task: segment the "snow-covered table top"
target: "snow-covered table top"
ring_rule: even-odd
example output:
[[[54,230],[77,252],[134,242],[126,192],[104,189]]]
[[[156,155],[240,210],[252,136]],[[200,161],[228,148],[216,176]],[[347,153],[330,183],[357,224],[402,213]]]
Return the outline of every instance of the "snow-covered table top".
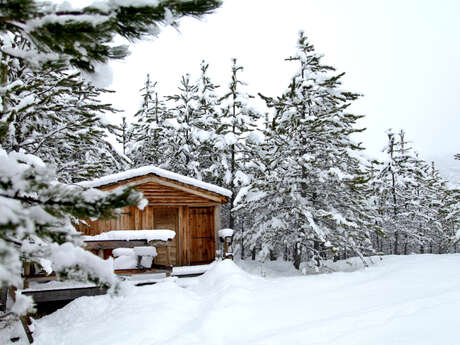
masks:
[[[92,236],[83,236],[84,241],[96,241],[113,240],[111,241],[119,240],[123,241],[140,240],[152,241],[156,240],[165,241],[172,240],[175,236],[175,232],[171,230],[165,230],[161,229],[159,230],[114,230],[102,233],[98,235]]]

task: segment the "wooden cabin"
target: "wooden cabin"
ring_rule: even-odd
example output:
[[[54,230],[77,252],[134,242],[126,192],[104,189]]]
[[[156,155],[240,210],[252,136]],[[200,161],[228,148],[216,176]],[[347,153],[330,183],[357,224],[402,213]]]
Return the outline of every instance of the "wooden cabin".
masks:
[[[216,257],[216,251],[219,247],[219,239],[218,232],[221,227],[221,205],[229,200],[231,192],[223,188],[188,177],[174,173],[152,166],[147,166],[107,176],[93,180],[79,183],[82,187],[93,187],[106,191],[125,186],[132,186],[137,190],[143,192],[144,196],[148,201],[148,205],[142,210],[135,207],[126,207],[116,219],[88,221],[86,225],[81,224],[77,227],[84,235],[93,236],[115,230],[142,230],[167,229],[172,230],[177,234],[167,248],[163,247],[157,248],[158,255],[155,259],[155,263],[160,265],[185,266],[211,263]],[[174,254],[168,257],[166,249]],[[111,253],[105,253],[106,257]]]

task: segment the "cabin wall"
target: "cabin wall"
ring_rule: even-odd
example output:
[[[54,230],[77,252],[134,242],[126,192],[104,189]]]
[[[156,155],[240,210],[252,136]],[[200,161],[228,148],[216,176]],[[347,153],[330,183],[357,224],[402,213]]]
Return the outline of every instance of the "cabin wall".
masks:
[[[93,236],[105,232],[115,230],[133,230],[166,229],[174,230],[176,234],[173,245],[176,254],[172,265],[185,265],[201,264],[213,261],[215,257],[215,252],[218,245],[218,239],[217,232],[220,228],[220,202],[207,199],[201,196],[160,184],[154,181],[149,180],[144,183],[135,186],[135,189],[144,193],[144,197],[150,202],[142,211],[135,207],[124,208],[118,216],[112,219],[105,220],[87,221],[88,225],[77,225],[78,230],[87,235]],[[158,248],[158,256],[154,261],[158,264],[166,264],[166,248]],[[114,186],[100,188],[106,190],[114,189]]]
[[[105,232],[116,230],[138,230],[165,229],[176,231],[176,235],[171,244],[170,250],[175,251],[177,255],[172,255],[172,264],[175,265],[178,263],[179,251],[178,241],[179,225],[179,207],[155,206],[148,205],[142,211],[135,207],[130,207],[123,209],[120,215],[115,218],[106,220],[87,221],[88,226],[81,224],[76,228],[85,235],[93,236]],[[159,265],[167,265],[166,248],[157,248],[158,255],[155,261]]]

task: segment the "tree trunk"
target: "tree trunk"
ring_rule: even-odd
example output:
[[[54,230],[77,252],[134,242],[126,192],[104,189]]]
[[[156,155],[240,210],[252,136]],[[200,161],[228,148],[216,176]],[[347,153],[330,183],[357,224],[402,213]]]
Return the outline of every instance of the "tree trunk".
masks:
[[[293,263],[295,268],[298,270],[300,266],[301,260],[300,244],[297,241],[294,245],[294,251],[293,249],[294,255],[294,261]]]
[[[241,259],[244,260],[245,253],[244,250],[244,221],[242,222],[241,235]]]
[[[393,250],[394,248],[393,254],[395,255],[399,255],[398,247],[399,237],[399,233],[397,230],[394,235],[395,241],[394,240],[394,245]]]

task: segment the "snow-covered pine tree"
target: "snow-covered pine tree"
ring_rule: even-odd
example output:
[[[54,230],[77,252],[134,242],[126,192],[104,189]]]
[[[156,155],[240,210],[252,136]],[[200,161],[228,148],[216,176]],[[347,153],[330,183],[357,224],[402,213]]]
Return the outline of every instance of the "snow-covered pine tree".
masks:
[[[434,245],[445,251],[450,238],[443,228],[443,215],[445,211],[446,184],[435,168],[424,161],[409,146],[403,130],[396,135],[391,131],[387,131],[389,141],[387,147],[388,159],[379,175],[380,187],[378,191],[379,201],[381,205],[383,229],[389,240],[385,253],[408,254],[414,252],[433,252]]]
[[[191,79],[190,73],[181,77],[180,83],[177,94],[168,96],[167,99],[171,102],[169,107],[172,117],[171,125],[173,129],[168,139],[169,143],[165,153],[167,160],[166,164],[168,169],[181,174],[195,178],[202,179],[200,164],[199,150],[197,149],[200,145],[199,139],[196,135],[202,120],[198,111],[199,103],[198,87]]]
[[[139,205],[143,195],[128,188],[109,193],[60,183],[56,181],[52,170],[48,167],[36,156],[13,151],[8,154],[2,149],[0,149],[0,260],[0,285],[22,288],[21,274],[24,261],[36,264],[48,273],[55,272],[63,279],[90,280],[111,286],[115,281],[111,262],[104,262],[97,257],[79,247],[82,243],[79,235],[71,223],[79,219],[107,217],[112,215],[114,209],[132,205]],[[17,300],[19,309],[12,308],[15,313],[20,314],[27,312],[33,304],[30,297],[18,295]]]
[[[366,181],[359,158],[360,145],[351,140],[350,135],[361,130],[354,127],[360,116],[349,113],[347,109],[358,94],[340,90],[342,74],[335,74],[332,67],[321,64],[321,56],[316,53],[304,34],[300,33],[296,55],[287,59],[298,63],[299,69],[293,78],[287,91],[277,98],[263,97],[274,113],[263,154],[264,178],[253,182],[245,199],[251,204],[258,236],[266,248],[289,245],[294,247],[295,265],[299,267],[301,251],[310,259],[314,258],[317,264],[330,253],[337,254],[345,250],[361,256],[371,249],[369,230],[373,225],[363,187]]]
[[[251,253],[252,259],[256,258],[257,250],[262,248],[262,241],[267,255],[271,252],[286,252],[285,248],[288,241],[284,239],[277,240],[269,237],[276,235],[272,232],[264,230],[267,230],[258,226],[261,219],[271,219],[278,211],[277,205],[271,202],[277,197],[276,193],[270,193],[270,187],[274,188],[273,183],[278,183],[274,169],[276,167],[281,156],[279,151],[283,145],[277,145],[274,127],[275,121],[268,112],[264,117],[264,121],[258,130],[251,133],[246,141],[248,161],[245,165],[245,173],[250,176],[250,183],[241,187],[234,201],[240,220],[241,226],[241,232],[238,237],[241,246],[241,257],[244,258],[244,251],[248,249]],[[250,216],[245,217],[246,214]]]
[[[385,244],[387,236],[385,234],[382,228],[382,224],[383,208],[381,194],[382,188],[382,181],[380,178],[380,174],[383,163],[376,159],[370,159],[366,167],[366,174],[368,179],[367,188],[368,201],[371,209],[374,215],[375,231],[371,233],[371,238],[375,252],[382,255],[385,251]]]
[[[443,200],[443,206],[441,210],[443,231],[449,238],[448,243],[449,249],[456,253],[458,252],[460,245],[460,188],[453,186],[447,186],[445,192],[445,196]]]
[[[79,72],[71,72],[62,68],[55,69],[48,67],[41,70],[31,70],[18,59],[10,59],[7,80],[14,83],[14,87],[6,89],[3,94],[4,108],[2,117],[9,125],[1,137],[1,145],[8,151],[20,151],[37,155],[44,161],[56,168],[59,180],[65,182],[76,182],[121,170],[126,163],[106,139],[109,132],[113,132],[115,127],[109,124],[105,116],[116,112],[110,105],[101,103],[98,98],[105,90],[97,88],[81,78]]]
[[[127,121],[125,115],[124,117],[123,115],[121,124],[118,126],[115,132],[116,136],[116,140],[120,145],[121,143],[123,155],[127,154],[128,145],[131,140],[132,136],[132,132],[130,124]]]
[[[222,124],[221,121],[220,100],[216,90],[220,87],[213,83],[208,73],[209,65],[204,59],[200,65],[200,76],[197,82],[198,106],[196,110],[197,115],[195,125],[194,136],[197,143],[198,157],[202,174],[202,179],[209,182],[216,183],[220,183],[213,173],[213,165],[218,163],[219,156],[215,151],[215,145],[219,137]]]
[[[407,232],[411,236],[406,236],[404,243],[403,254],[418,252],[424,253],[427,248],[431,248],[435,238],[442,237],[442,227],[439,216],[440,207],[442,206],[442,199],[444,195],[444,185],[443,181],[435,171],[434,166],[430,167],[428,163],[421,159],[416,152],[411,160],[413,166],[409,172],[413,177],[406,179],[407,189],[411,192],[412,196],[406,207],[407,221]]]
[[[32,0],[13,0],[0,3],[0,15],[2,19],[0,26],[1,42],[0,77],[0,95],[2,99],[2,112],[7,113],[7,99],[4,92],[18,86],[17,80],[8,80],[9,69],[16,59],[33,69],[77,67],[86,71],[94,72],[98,63],[103,63],[111,59],[122,59],[128,54],[127,46],[113,46],[113,40],[116,35],[132,40],[156,35],[159,31],[159,24],[168,24],[177,25],[177,19],[184,16],[193,16],[197,17],[210,12],[221,4],[219,0],[191,0],[178,2],[170,0],[161,1],[124,2],[102,1],[83,8],[72,8],[69,2],[57,4]],[[11,123],[8,117],[2,114],[0,118],[0,136],[5,135]]]
[[[130,136],[128,147],[128,155],[135,167],[153,164],[157,166],[165,166],[167,158],[166,151],[169,144],[172,127],[167,122],[171,115],[157,89],[157,82],[152,81],[148,73],[146,79],[144,86],[140,91],[143,99],[140,109],[135,115],[136,122],[129,129]]]
[[[106,62],[112,59],[123,59],[129,54],[127,45],[113,46],[114,36],[120,36],[131,41],[156,36],[160,30],[160,25],[170,25],[177,26],[178,19],[185,16],[199,17],[212,12],[221,4],[221,0],[186,0],[182,1],[168,0],[159,1],[155,0],[139,1],[99,1],[82,8],[72,7],[69,1],[58,4],[50,2],[31,0],[9,0],[0,3],[0,12],[2,19],[0,27],[0,32],[9,34],[2,37],[2,55],[20,58],[32,66],[40,67],[49,64],[71,65],[81,70],[94,71],[97,64]],[[28,39],[24,44],[32,50],[28,53],[24,53],[24,47],[15,43],[17,36]]]
[[[432,234],[432,238],[428,250],[432,253],[440,253],[457,252],[457,245],[460,238],[460,232],[458,232],[460,228],[460,190],[458,187],[450,186],[446,180],[442,177],[436,168],[433,161],[430,169],[428,184],[432,197],[430,207],[431,214],[433,214],[434,221],[429,223]]]
[[[411,158],[409,155],[409,150],[405,141],[403,130],[396,136],[390,129],[387,131],[388,143],[385,150],[388,155],[388,160],[382,168],[379,178],[382,180],[382,188],[379,192],[381,196],[383,227],[385,234],[390,238],[390,252],[394,254],[401,254],[400,248],[402,237],[406,238],[411,229],[408,223],[410,219],[407,211],[407,207],[411,200],[413,191],[410,183],[412,178],[410,169]]]
[[[249,134],[256,128],[259,117],[258,112],[251,108],[248,103],[253,96],[248,95],[244,90],[245,83],[239,78],[239,73],[243,71],[243,67],[237,63],[237,59],[232,59],[231,81],[228,86],[228,89],[225,95],[221,97],[222,107],[221,121],[216,132],[218,136],[215,145],[218,157],[215,163],[212,167],[214,176],[221,179],[218,183],[224,185],[232,191],[232,196],[230,199],[228,215],[228,226],[233,229],[235,226],[235,216],[232,208],[236,206],[234,202],[235,198],[239,191],[240,187],[249,183],[249,178],[245,172],[245,163],[248,159],[248,151],[246,145],[246,141]]]
[[[44,70],[49,67],[69,69],[73,66],[93,72],[95,64],[126,56],[126,47],[113,47],[112,41],[116,34],[129,39],[141,38],[155,34],[161,21],[171,25],[179,17],[188,15],[199,16],[210,12],[221,3],[216,0],[167,1],[117,2],[103,2],[81,9],[72,9],[69,2],[60,5],[30,0],[13,0],[0,3],[0,94],[1,98],[0,137],[7,135],[14,124],[9,116],[7,93],[20,86],[20,82],[9,79],[11,65],[17,60],[35,70]],[[101,265],[100,259],[75,246],[76,242],[72,240],[74,232],[70,221],[79,218],[97,218],[112,215],[113,209],[131,205],[140,205],[141,195],[129,189],[107,193],[58,183],[50,169],[36,156],[13,151],[7,154],[1,147],[0,154],[0,273],[1,287],[12,286],[21,287],[21,260],[29,260],[38,264],[47,271],[53,270],[65,273],[67,277],[100,279],[105,284],[113,283],[112,267]],[[19,295],[13,311],[18,315],[30,310],[31,300]]]

